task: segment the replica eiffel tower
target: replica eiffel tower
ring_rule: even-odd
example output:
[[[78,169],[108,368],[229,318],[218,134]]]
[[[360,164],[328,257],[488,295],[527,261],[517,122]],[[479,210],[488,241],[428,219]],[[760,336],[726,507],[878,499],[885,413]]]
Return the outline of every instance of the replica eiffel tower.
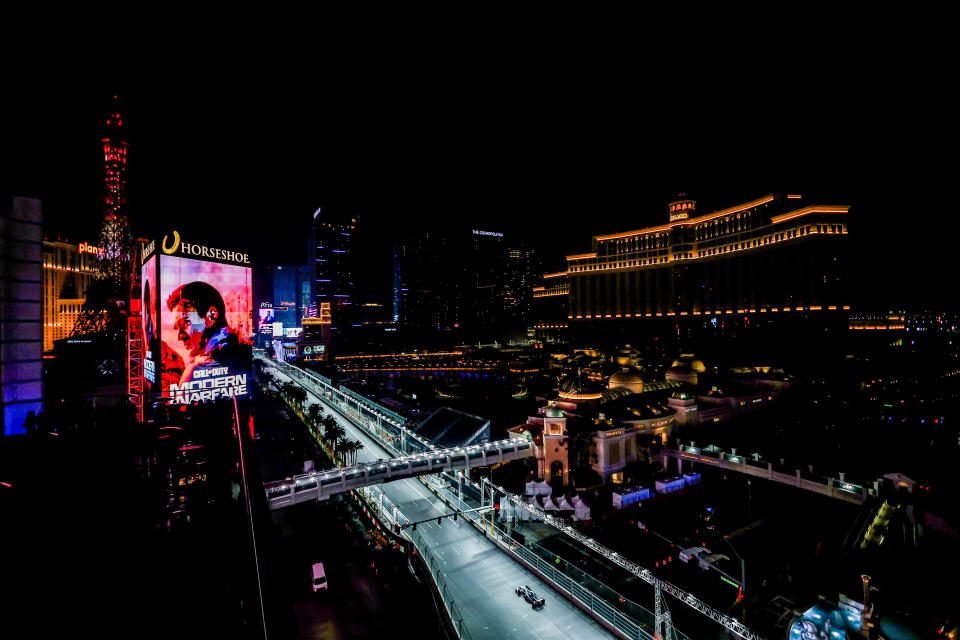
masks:
[[[99,263],[99,273],[86,292],[85,301],[72,332],[71,337],[94,334],[112,334],[108,337],[120,338],[125,328],[122,323],[129,292],[133,268],[133,238],[127,219],[126,179],[127,143],[124,139],[123,124],[117,104],[118,96],[114,95],[105,128],[105,135],[102,139],[105,165],[104,216],[101,226],[98,245]]]

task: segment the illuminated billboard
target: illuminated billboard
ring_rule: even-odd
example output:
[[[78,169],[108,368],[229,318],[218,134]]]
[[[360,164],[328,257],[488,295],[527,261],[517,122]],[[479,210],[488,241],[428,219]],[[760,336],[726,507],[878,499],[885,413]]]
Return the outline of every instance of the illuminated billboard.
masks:
[[[264,334],[269,335],[273,335],[273,324],[275,320],[274,308],[270,307],[261,307],[258,311],[259,318],[258,323],[258,332]]]
[[[143,344],[145,350],[143,364],[144,370],[144,377],[150,385],[149,389],[153,390],[153,386],[157,383],[156,375],[159,356],[159,318],[158,299],[159,293],[156,270],[157,256],[152,256],[143,263],[141,270],[141,306],[143,317]]]
[[[254,321],[252,310],[252,278],[248,255],[182,242],[175,231],[173,243],[166,235],[160,245],[162,251],[145,259],[142,271],[145,345],[144,376],[151,385],[151,391],[157,392],[171,404],[187,404],[247,395],[247,378],[251,364]],[[185,256],[200,255],[200,259]]]

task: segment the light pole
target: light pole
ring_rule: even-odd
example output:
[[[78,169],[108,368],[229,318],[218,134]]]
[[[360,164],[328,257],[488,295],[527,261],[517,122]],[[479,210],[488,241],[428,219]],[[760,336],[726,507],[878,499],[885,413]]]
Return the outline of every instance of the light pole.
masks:
[[[736,550],[732,543],[730,536],[726,534],[723,538],[739,560],[741,567],[741,573],[740,594],[741,598],[745,598],[745,561]],[[745,602],[741,601],[742,622],[745,622],[745,615],[746,607]]]

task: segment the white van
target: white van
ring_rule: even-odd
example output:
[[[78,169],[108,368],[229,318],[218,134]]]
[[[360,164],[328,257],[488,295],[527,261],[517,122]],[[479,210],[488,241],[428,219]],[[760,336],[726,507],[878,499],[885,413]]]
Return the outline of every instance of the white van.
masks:
[[[314,593],[320,589],[327,589],[328,587],[327,580],[325,574],[323,563],[317,563],[312,566],[313,587]]]

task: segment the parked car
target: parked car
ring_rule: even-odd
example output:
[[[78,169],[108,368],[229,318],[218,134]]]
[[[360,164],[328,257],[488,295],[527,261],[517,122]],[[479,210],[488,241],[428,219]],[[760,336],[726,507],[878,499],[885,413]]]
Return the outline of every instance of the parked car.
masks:
[[[313,590],[315,592],[321,589],[328,589],[328,585],[323,564],[321,563],[316,563],[312,566]]]
[[[515,592],[517,595],[522,597],[535,608],[539,606],[543,606],[546,601],[535,592],[527,585],[521,585],[516,588]]]

